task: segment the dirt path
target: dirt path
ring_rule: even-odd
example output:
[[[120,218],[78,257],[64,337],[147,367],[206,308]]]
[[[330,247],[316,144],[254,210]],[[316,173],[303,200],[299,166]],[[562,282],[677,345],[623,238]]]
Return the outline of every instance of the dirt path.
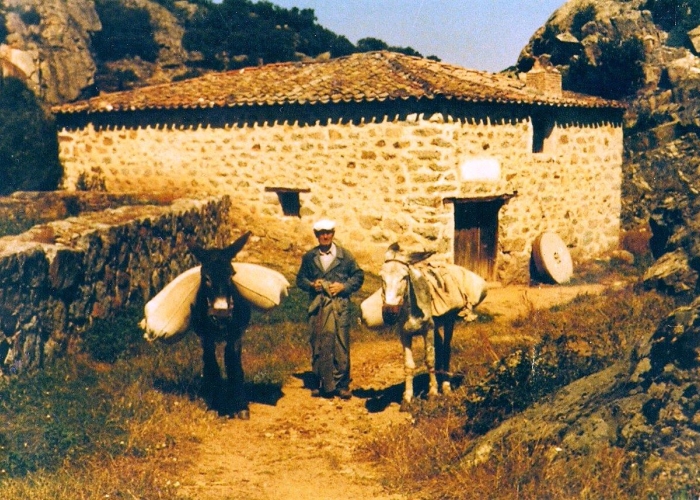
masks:
[[[300,376],[293,377],[283,389],[283,395],[275,405],[251,404],[251,421],[229,420],[201,445],[201,456],[194,460],[194,468],[186,474],[180,489],[182,495],[200,500],[275,500],[279,499],[300,500],[370,499],[387,500],[405,500],[404,496],[384,489],[378,476],[369,463],[358,462],[354,454],[355,447],[373,434],[378,434],[392,425],[399,425],[410,420],[410,414],[400,413],[395,396],[383,401],[370,397],[377,391],[387,392],[387,388],[393,388],[399,397],[403,371],[400,344],[392,339],[354,344],[352,352],[354,397],[348,401],[311,398]],[[497,321],[510,319],[532,308],[548,307],[571,300],[580,293],[598,293],[603,290],[603,285],[586,285],[575,287],[506,287],[493,289],[478,310],[494,315]]]

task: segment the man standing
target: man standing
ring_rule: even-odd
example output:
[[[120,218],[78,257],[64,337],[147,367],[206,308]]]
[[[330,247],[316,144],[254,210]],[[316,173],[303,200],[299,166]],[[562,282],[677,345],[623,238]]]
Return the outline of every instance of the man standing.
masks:
[[[296,281],[299,288],[309,293],[311,301],[309,312],[310,339],[312,352],[312,370],[316,378],[316,384],[311,395],[328,397],[337,396],[343,399],[351,399],[351,393],[349,389],[350,380],[350,296],[361,288],[364,280],[364,273],[348,250],[333,242],[336,222],[324,218],[314,224],[313,229],[319,245],[304,254]]]

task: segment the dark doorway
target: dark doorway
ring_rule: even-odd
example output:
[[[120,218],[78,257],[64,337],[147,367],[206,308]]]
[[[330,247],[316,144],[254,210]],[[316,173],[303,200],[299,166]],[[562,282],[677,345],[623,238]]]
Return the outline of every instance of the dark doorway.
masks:
[[[454,242],[454,263],[470,270],[487,280],[495,280],[495,267],[498,245],[498,212],[506,200],[502,198],[487,200],[454,200],[455,233]]]

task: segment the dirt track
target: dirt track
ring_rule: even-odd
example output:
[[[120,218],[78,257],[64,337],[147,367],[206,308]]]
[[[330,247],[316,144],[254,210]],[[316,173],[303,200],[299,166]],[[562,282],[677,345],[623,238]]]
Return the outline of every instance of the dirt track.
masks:
[[[231,420],[220,426],[200,447],[200,456],[193,459],[194,467],[184,475],[180,490],[182,496],[200,500],[244,499],[249,500],[313,500],[360,499],[402,500],[408,497],[384,489],[370,463],[358,462],[354,454],[355,447],[374,433],[380,433],[390,426],[410,421],[410,414],[399,412],[403,373],[401,349],[398,341],[389,340],[355,344],[352,349],[353,398],[348,401],[313,398],[303,384],[302,374],[296,374],[283,389],[283,395],[274,405],[251,403],[251,421]],[[492,289],[479,310],[493,315],[498,321],[511,319],[531,308],[544,308],[569,301],[580,293],[598,293],[603,290],[603,285],[586,285],[574,287],[543,286],[539,287],[506,287]],[[464,328],[456,330],[455,335],[465,334],[468,330]]]

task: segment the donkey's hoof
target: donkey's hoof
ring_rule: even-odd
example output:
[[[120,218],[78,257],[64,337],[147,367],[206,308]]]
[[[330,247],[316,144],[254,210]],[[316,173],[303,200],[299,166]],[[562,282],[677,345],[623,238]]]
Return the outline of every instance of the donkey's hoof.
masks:
[[[412,405],[410,401],[404,400],[401,401],[399,412],[409,412],[411,408]]]
[[[452,393],[452,391],[451,384],[448,382],[443,382],[442,387],[442,392],[444,395],[448,395]]]

